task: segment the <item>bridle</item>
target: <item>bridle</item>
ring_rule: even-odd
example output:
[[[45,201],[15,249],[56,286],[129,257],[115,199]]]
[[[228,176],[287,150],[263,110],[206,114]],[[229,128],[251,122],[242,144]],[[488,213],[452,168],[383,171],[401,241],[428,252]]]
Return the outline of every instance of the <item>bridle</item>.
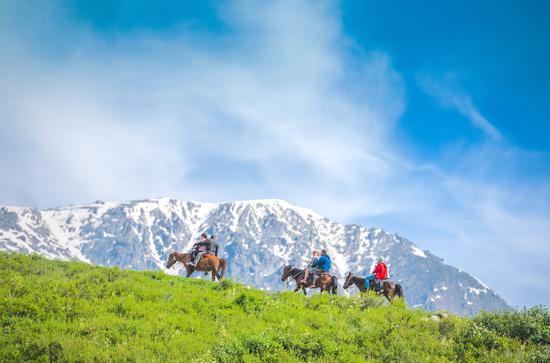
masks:
[[[360,279],[360,277],[355,275],[354,274],[350,272],[346,278],[342,287],[349,293],[349,288],[355,286],[360,290],[359,286],[357,284],[354,280],[355,279]],[[348,277],[349,279],[349,283],[346,289],[344,286],[348,283]]]
[[[346,278],[343,285],[341,286],[347,291],[352,286],[353,282],[353,274],[350,272]],[[347,285],[347,287],[343,287],[346,285]],[[348,282],[349,279],[349,284]]]
[[[180,262],[175,256],[173,258],[174,262],[172,263],[170,267],[166,267],[169,269],[171,269],[174,268],[178,263],[182,263],[184,262]],[[171,262],[172,257],[169,257],[168,263],[167,264]],[[175,252],[171,252],[171,253],[169,256],[173,255],[172,254],[172,253],[176,253]]]

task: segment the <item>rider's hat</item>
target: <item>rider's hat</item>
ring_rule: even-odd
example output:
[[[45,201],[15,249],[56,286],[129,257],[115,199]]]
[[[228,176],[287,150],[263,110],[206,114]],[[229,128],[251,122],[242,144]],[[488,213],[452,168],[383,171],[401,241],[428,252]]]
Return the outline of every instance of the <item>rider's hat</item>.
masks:
[[[378,262],[383,262],[384,260],[384,258],[383,257],[379,257],[378,260]]]

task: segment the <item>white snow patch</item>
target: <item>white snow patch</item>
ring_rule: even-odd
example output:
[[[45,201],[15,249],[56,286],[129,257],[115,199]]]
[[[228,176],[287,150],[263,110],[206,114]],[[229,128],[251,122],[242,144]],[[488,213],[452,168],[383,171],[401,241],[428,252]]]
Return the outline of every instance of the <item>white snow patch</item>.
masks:
[[[275,256],[283,260],[284,261],[288,261],[290,258],[290,248],[287,247],[287,245],[280,244],[276,244],[275,246],[274,244],[272,251]]]
[[[474,293],[477,295],[479,295],[481,293],[487,293],[487,290],[485,289],[479,289],[471,287],[468,287],[469,291],[471,294]]]
[[[92,262],[82,254],[80,249],[83,241],[81,237],[79,237],[80,228],[83,218],[84,220],[82,209],[73,214],[57,212],[52,210],[53,211],[46,211],[42,212],[43,219],[48,228],[62,246],[66,246],[72,255],[78,259],[88,263]],[[71,231],[62,227],[67,225],[63,222],[70,218],[75,225]]]
[[[261,211],[267,214],[270,210],[276,210],[281,211],[284,209],[291,209],[299,215],[305,220],[313,218],[318,219],[325,219],[321,215],[310,209],[297,206],[291,204],[284,200],[278,199],[254,199],[252,200],[242,200],[238,201],[226,202],[224,203],[230,203],[236,206],[252,206],[256,208],[256,212],[260,212],[257,209],[260,204],[265,206],[267,210]],[[261,214],[260,217],[264,217]]]
[[[411,245],[412,253],[417,256],[424,258],[428,258],[427,257],[423,251],[417,247],[413,245]]]
[[[474,276],[471,276],[486,289],[490,289],[488,285],[487,285],[479,279]]]

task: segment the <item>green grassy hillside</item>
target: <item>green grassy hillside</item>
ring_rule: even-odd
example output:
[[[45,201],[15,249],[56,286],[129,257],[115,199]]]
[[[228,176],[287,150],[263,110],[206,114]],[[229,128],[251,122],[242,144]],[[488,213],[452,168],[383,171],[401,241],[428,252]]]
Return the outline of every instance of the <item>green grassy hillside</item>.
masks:
[[[161,272],[140,272],[91,266],[81,263],[51,261],[35,256],[0,253],[0,361],[80,361],[84,362],[129,361],[145,362],[156,361],[214,362],[293,361],[359,362],[364,361],[407,361],[411,362],[478,361],[497,362],[550,361],[550,315],[546,308],[539,307],[524,311],[499,314],[482,314],[470,320],[452,316],[438,318],[425,311],[408,309],[401,300],[389,306],[373,296],[354,297],[318,295],[307,298],[292,292],[270,294],[227,281],[220,283],[169,276]]]

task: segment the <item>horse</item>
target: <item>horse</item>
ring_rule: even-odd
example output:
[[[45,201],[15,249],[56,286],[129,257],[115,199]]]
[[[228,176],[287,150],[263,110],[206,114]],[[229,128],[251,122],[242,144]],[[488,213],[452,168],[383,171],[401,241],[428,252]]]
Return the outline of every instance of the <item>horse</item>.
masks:
[[[186,277],[190,277],[194,271],[198,271],[211,272],[212,281],[216,281],[216,277],[219,281],[224,278],[227,266],[227,262],[225,258],[219,258],[214,255],[209,255],[206,257],[201,258],[195,266],[190,265],[192,258],[190,253],[171,252],[169,255],[168,260],[165,267],[169,269],[179,262],[183,264],[187,273]]]
[[[376,291],[376,283],[374,279],[369,280],[369,284],[368,289],[365,282],[365,278],[360,277],[355,275],[350,271],[344,283],[343,288],[347,289],[353,284],[358,287],[361,292],[364,292],[368,290]],[[403,290],[401,285],[384,279],[380,293],[380,294],[385,296],[390,303],[396,296],[403,297]]]
[[[309,283],[304,280],[304,270],[302,269],[295,268],[289,265],[283,265],[283,272],[281,277],[281,281],[286,281],[289,277],[296,281],[296,287],[294,292],[298,292],[301,288],[305,296],[307,295],[306,288],[320,288],[320,293],[326,291],[331,294],[336,295],[338,286],[337,278],[326,273],[321,273],[319,277],[315,281],[313,286]]]

